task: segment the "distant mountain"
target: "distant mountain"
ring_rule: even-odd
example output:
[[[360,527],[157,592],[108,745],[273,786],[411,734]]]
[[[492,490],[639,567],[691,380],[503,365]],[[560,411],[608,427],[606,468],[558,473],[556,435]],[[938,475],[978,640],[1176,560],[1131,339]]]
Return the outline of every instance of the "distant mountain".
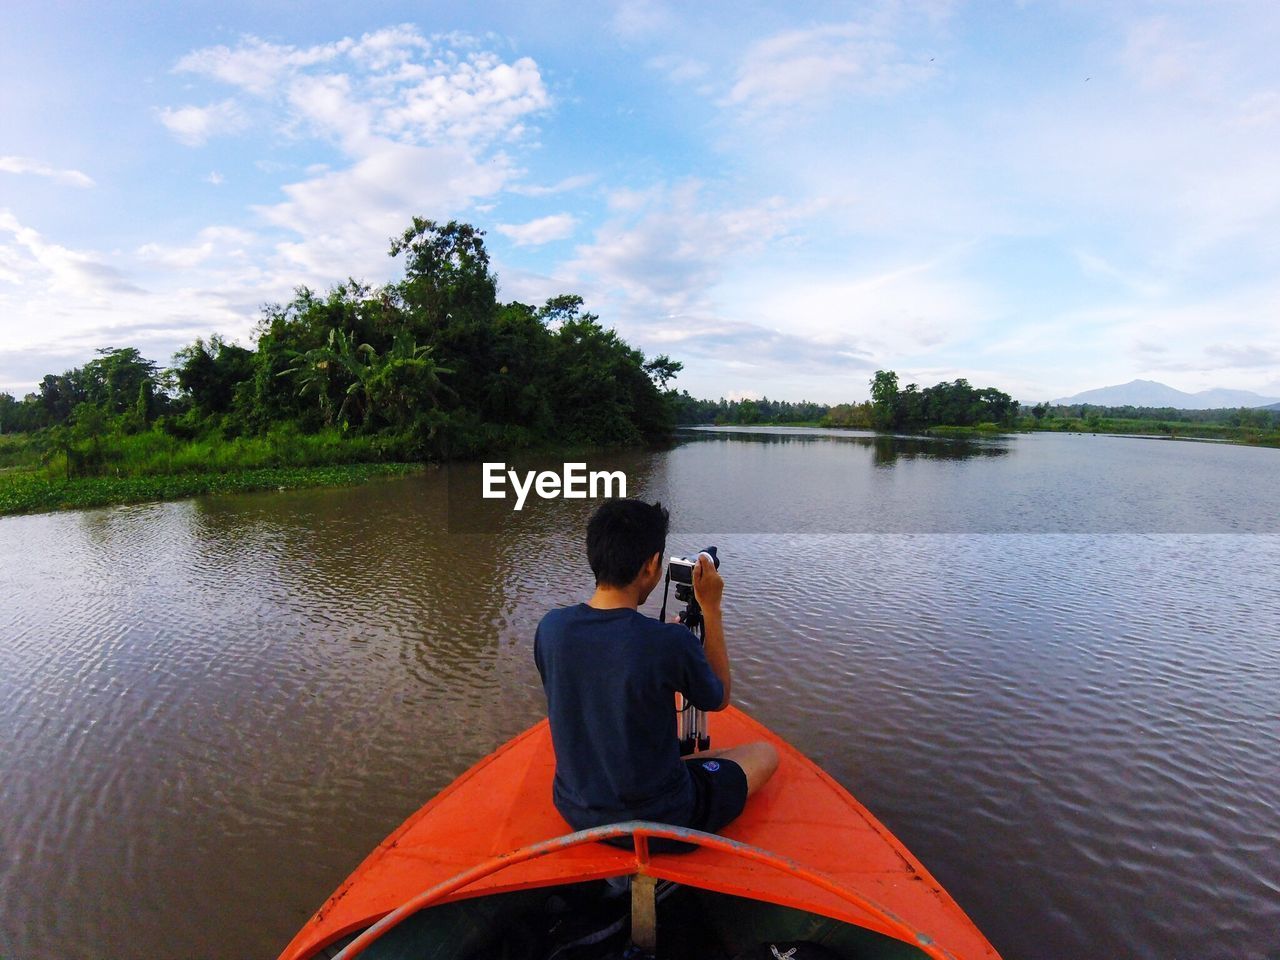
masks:
[[[1201,409],[1255,407],[1270,405],[1280,406],[1280,398],[1265,397],[1249,391],[1224,389],[1214,389],[1193,393],[1187,393],[1154,381],[1137,379],[1128,383],[1089,390],[1051,402],[1063,405],[1089,404],[1103,406],[1166,407],[1178,409]]]

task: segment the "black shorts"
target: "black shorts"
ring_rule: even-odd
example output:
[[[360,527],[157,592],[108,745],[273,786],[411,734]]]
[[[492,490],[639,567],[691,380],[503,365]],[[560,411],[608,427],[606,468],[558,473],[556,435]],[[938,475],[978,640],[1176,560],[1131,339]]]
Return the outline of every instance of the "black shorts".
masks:
[[[717,832],[740,815],[745,806],[748,790],[747,778],[742,768],[735,762],[722,757],[700,758],[695,755],[684,760],[691,775],[695,791],[695,803],[691,822],[687,825],[695,829],[712,833]]]
[[[684,758],[694,787],[695,800],[690,822],[683,825],[698,830],[712,833],[717,832],[740,815],[745,806],[748,788],[745,772],[736,762],[720,757],[703,758],[695,756]],[[652,838],[649,842],[650,851],[657,853],[684,853],[696,849],[696,845],[664,838]],[[602,841],[608,845],[630,849],[634,845],[630,835]]]

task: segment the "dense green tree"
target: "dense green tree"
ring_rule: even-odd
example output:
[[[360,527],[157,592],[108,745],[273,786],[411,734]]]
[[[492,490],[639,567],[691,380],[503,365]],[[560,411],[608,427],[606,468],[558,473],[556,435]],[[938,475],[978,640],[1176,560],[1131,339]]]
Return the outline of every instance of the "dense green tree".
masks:
[[[80,373],[85,401],[97,405],[108,414],[122,414],[132,409],[136,403],[140,387],[145,383],[154,384],[158,369],[157,364],[142,357],[137,348],[102,348],[97,351],[98,357],[86,364]]]
[[[873,425],[873,410],[870,402],[864,402],[859,404],[840,404],[832,407],[823,419],[824,426],[870,429]]]
[[[870,413],[872,424],[876,429],[907,429],[941,425],[971,426],[983,423],[1011,424],[1018,414],[1020,405],[1009,396],[994,388],[975,388],[964,378],[921,389],[914,383],[898,390],[898,376],[892,371],[877,371],[871,383]]]
[[[448,388],[441,378],[454,372],[436,363],[430,347],[415,345],[407,333],[402,333],[395,341],[391,349],[382,357],[375,357],[368,376],[360,382],[369,410],[376,411],[383,421],[393,427],[405,427],[411,422],[415,414],[435,408],[441,396]]]
[[[742,400],[738,405],[735,422],[742,424],[754,424],[760,419],[759,407],[754,400],[748,398]]]
[[[80,371],[76,368],[61,375],[48,374],[43,377],[38,388],[38,401],[42,412],[41,425],[46,426],[66,423],[70,418],[75,406],[86,399]]]
[[[229,413],[232,409],[237,388],[252,379],[254,371],[254,351],[226,342],[219,334],[213,334],[207,342],[199,338],[192,344],[179,350],[174,356],[176,379],[179,390],[204,415]]]
[[[895,414],[899,391],[897,374],[892,371],[877,370],[871,382],[871,397],[874,425],[879,429],[888,429],[896,426]]]
[[[703,400],[694,398],[686,391],[667,390],[665,394],[666,402],[676,423],[689,425],[719,423],[724,424],[742,422],[741,406],[747,400]],[[798,423],[817,423],[827,416],[831,409],[827,405],[804,401],[797,402],[775,401],[766,397],[759,400],[749,400],[755,410],[753,422],[765,424]]]
[[[405,256],[405,279],[397,289],[418,325],[431,334],[455,319],[461,324],[492,313],[496,304],[496,281],[489,269],[489,257],[483,242],[484,232],[471,225],[452,220],[442,226],[432,220],[414,217],[411,226],[390,245],[391,256]]]
[[[668,384],[683,368],[683,364],[670,358],[666,355],[662,354],[644,363],[643,367],[646,372],[660,389],[665,390]]]
[[[6,392],[0,392],[0,435],[7,433],[19,432],[30,429],[27,423],[27,413],[23,406],[13,395]]]

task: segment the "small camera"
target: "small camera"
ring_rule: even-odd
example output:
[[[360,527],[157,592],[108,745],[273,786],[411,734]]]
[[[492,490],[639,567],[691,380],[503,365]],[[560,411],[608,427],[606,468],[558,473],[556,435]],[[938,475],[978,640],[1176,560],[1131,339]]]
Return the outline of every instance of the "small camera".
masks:
[[[699,554],[688,557],[670,557],[668,565],[668,575],[670,580],[678,586],[683,584],[691,587],[693,583],[693,571],[698,562],[698,557],[702,554],[706,554],[712,561],[717,569],[720,564],[716,547],[712,546],[703,549]]]

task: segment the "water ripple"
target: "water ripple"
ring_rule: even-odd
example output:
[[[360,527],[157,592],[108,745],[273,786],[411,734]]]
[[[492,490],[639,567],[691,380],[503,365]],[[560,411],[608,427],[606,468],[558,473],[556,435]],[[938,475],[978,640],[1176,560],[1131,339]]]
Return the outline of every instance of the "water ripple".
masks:
[[[542,713],[542,694],[530,659],[532,632],[545,608],[580,600],[586,585],[577,504],[495,535],[449,536],[443,479],[430,476],[362,488],[226,498],[0,521],[0,743],[1,901],[0,944],[6,956],[150,956],[179,941],[209,955],[271,955],[340,878],[394,825],[470,763]],[[729,639],[739,701],[843,781],[924,860],[1008,957],[1218,955],[1229,936],[1236,957],[1265,956],[1280,925],[1280,731],[1274,708],[1280,700],[1280,603],[1271,580],[1280,560],[1280,537],[1176,535],[715,534],[673,529],[673,551],[717,541],[725,561]],[[269,917],[243,906],[263,898],[278,907]],[[652,483],[671,483],[657,459]]]

